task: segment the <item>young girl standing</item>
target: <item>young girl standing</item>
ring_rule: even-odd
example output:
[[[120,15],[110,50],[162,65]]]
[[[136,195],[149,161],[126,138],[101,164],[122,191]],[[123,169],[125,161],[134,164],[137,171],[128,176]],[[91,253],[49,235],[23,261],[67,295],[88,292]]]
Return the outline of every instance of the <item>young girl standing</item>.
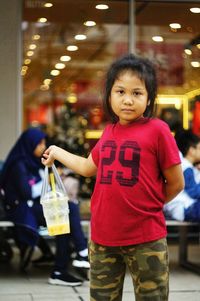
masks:
[[[152,118],[157,88],[155,71],[152,65],[148,60],[129,54],[113,63],[108,71],[105,92],[104,107],[111,121],[106,127],[100,139],[87,158],[79,157],[55,146],[51,146],[44,152],[43,164],[50,165],[57,160],[76,172],[84,176],[91,176],[96,174],[96,182],[91,202],[91,227],[90,260],[91,267],[90,286],[91,301],[122,301],[123,284],[127,265],[133,281],[136,299],[138,301],[168,301],[168,257],[166,239],[166,226],[162,210],[164,203],[169,201],[173,198],[183,189],[184,183],[178,150],[174,139],[168,127],[163,121]]]

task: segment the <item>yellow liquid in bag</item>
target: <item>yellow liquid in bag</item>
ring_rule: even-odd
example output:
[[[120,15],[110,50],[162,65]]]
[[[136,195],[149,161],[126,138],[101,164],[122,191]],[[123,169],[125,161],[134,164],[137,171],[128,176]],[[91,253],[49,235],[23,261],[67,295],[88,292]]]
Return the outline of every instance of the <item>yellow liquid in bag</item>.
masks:
[[[68,222],[68,224],[64,223],[66,224],[58,224],[51,226],[46,227],[48,228],[48,232],[50,236],[59,235],[63,234],[70,233],[70,226]]]

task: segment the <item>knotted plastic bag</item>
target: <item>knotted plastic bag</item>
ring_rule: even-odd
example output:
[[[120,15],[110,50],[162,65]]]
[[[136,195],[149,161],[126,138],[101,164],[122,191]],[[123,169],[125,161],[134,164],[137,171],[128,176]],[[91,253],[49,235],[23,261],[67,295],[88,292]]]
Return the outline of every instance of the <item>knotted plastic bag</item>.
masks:
[[[45,167],[44,176],[41,195],[40,202],[43,208],[43,211],[47,226],[48,232],[50,236],[63,234],[70,233],[69,214],[69,209],[68,202],[69,198],[67,194],[64,186],[60,176],[54,164],[52,167]]]

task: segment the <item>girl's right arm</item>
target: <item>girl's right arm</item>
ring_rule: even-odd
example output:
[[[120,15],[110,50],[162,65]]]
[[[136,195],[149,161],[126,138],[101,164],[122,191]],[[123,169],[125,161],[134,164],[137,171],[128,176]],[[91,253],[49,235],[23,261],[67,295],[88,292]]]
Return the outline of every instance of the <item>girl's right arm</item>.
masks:
[[[90,154],[88,158],[86,158],[79,156],[73,154],[61,148],[54,145],[52,145],[45,151],[43,155],[42,162],[45,166],[50,166],[54,163],[54,159],[60,162],[67,167],[72,170],[76,173],[86,177],[88,177],[92,176],[96,174],[97,168],[93,161],[91,154]]]

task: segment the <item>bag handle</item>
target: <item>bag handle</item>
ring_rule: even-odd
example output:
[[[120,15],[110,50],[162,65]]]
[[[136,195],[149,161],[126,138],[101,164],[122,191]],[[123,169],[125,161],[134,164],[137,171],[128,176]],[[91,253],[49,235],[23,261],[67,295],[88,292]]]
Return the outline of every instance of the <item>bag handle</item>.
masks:
[[[52,167],[51,167],[56,180],[56,182],[58,189],[62,191],[66,194],[66,190],[64,185],[58,172],[57,169],[53,163]]]
[[[45,166],[44,173],[43,182],[42,184],[41,197],[42,198],[48,190],[48,184],[49,186],[48,179],[48,166]]]
[[[51,167],[45,166],[43,182],[42,186],[41,195],[41,200],[47,192],[51,190],[51,186],[49,184],[49,168],[50,168],[53,175],[54,178],[55,176],[55,186],[56,190],[60,191],[61,192],[67,196],[67,193],[65,187],[59,174],[57,169],[54,164]]]

